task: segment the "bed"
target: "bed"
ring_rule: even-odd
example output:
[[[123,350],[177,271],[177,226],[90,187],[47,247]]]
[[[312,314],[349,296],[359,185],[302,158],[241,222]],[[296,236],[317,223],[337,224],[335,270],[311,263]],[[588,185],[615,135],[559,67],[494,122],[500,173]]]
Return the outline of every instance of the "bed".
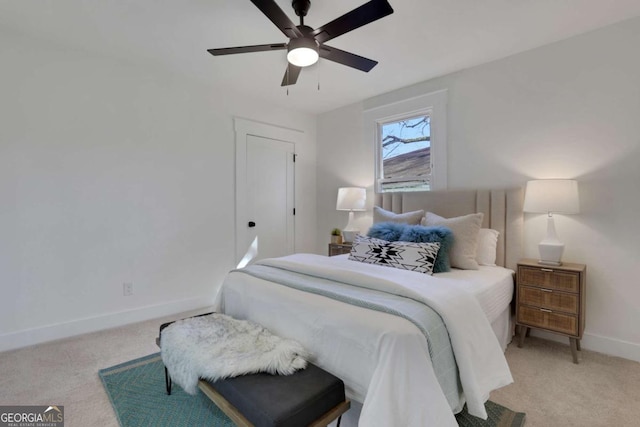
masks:
[[[486,417],[483,404],[491,391],[513,381],[502,353],[512,336],[510,303],[513,293],[513,271],[521,253],[522,235],[522,194],[520,189],[506,190],[471,190],[428,192],[390,193],[376,195],[376,205],[390,212],[403,213],[422,209],[447,218],[480,212],[484,214],[481,226],[499,231],[495,267],[482,266],[477,270],[454,270],[429,276],[413,272],[350,261],[347,255],[332,257],[304,254],[263,261],[249,269],[235,270],[229,273],[216,300],[216,308],[234,317],[258,322],[277,334],[298,340],[312,353],[312,362],[344,380],[347,394],[355,403],[343,421],[347,425],[374,426],[456,426],[455,414],[466,403],[471,414]],[[445,326],[445,341],[440,326],[423,326],[433,314],[417,313],[414,304],[423,304],[435,308],[436,315]],[[395,301],[379,303],[381,293]],[[354,303],[354,293],[365,303]],[[404,305],[411,316],[402,314]]]

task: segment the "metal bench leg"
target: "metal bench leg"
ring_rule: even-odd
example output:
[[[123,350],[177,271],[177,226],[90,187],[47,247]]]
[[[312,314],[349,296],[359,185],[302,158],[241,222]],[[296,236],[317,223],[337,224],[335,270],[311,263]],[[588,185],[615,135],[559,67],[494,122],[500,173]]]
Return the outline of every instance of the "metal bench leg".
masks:
[[[165,365],[164,372],[165,370],[165,382],[167,395],[171,395],[172,381],[167,369]]]

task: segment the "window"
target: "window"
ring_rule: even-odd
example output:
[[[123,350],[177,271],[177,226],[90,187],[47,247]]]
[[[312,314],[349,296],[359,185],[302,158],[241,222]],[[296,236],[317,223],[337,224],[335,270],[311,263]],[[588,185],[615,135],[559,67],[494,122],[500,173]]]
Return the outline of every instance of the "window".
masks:
[[[376,180],[376,192],[411,191],[422,191],[446,189],[447,181],[446,134],[446,106],[447,90],[442,90],[413,98],[364,110],[365,136],[367,144],[375,143],[376,162],[375,166]]]
[[[382,192],[391,191],[425,191],[430,190],[431,172],[431,141],[430,122],[431,118],[428,113],[378,124],[378,137],[382,162],[379,180],[379,186]]]

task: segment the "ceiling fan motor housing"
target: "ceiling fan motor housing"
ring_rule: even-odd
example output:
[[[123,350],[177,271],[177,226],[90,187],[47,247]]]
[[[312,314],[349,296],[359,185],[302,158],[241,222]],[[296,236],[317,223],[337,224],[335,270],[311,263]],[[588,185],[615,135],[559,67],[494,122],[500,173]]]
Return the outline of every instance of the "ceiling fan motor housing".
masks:
[[[292,6],[297,16],[303,17],[306,16],[311,4],[310,0],[292,0]]]

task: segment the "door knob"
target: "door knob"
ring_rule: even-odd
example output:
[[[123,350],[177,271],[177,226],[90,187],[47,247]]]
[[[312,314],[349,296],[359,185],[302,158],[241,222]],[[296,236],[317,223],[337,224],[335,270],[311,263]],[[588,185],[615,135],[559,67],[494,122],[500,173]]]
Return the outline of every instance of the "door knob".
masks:
[[[248,223],[248,227],[252,228],[256,226],[256,223],[253,221],[249,221]]]

